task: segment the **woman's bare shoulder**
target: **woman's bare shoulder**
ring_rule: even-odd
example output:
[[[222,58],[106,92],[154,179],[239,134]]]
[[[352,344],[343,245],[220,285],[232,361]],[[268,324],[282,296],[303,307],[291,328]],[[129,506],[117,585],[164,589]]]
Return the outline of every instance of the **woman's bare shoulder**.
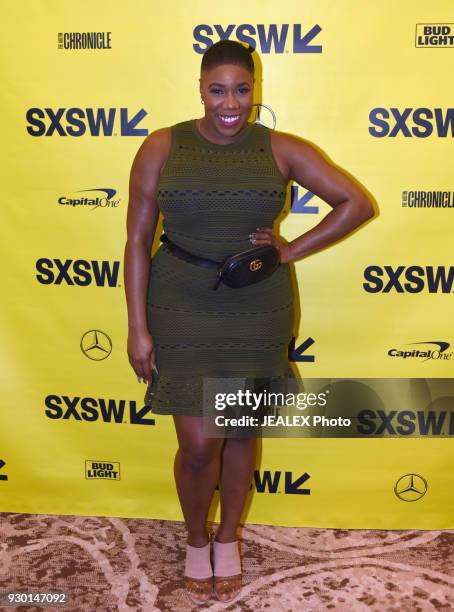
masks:
[[[280,150],[292,150],[297,149],[301,152],[314,150],[315,147],[308,141],[302,137],[298,135],[292,133],[281,131],[275,130],[271,130],[271,139],[274,146]]]
[[[158,171],[163,167],[169,155],[171,147],[171,127],[164,127],[153,131],[145,138],[138,150],[134,159],[133,166],[144,171],[148,171],[153,168]]]
[[[317,145],[296,134],[273,130],[271,138],[272,148],[274,155],[281,165],[286,171],[288,179],[295,179],[294,169],[304,167],[309,168],[317,166],[326,166],[328,158]]]
[[[171,145],[171,127],[163,127],[158,129],[151,132],[145,139],[142,144],[145,150],[155,155],[168,155]]]
[[[276,162],[283,177],[287,181],[292,179],[292,165],[297,157],[301,161],[307,159],[313,150],[310,144],[303,139],[293,134],[281,131],[274,130],[270,130],[270,139],[272,151]]]

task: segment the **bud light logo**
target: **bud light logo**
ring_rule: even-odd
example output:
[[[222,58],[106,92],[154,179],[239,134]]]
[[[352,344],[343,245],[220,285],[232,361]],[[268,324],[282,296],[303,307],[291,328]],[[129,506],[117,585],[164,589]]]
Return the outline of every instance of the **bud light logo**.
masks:
[[[417,24],[416,25],[415,47],[421,47],[454,48],[454,24],[450,23],[437,24],[435,23]]]
[[[27,131],[32,137],[47,136],[67,136],[80,137],[85,135],[98,136],[148,136],[148,129],[137,127],[148,113],[143,108],[133,114],[128,108],[83,108],[60,108],[56,109],[35,107],[27,110],[26,114],[27,126]]]
[[[235,39],[250,46],[254,51],[257,47],[263,55],[274,53],[278,54],[289,53],[297,54],[308,53],[322,53],[322,46],[320,42],[319,35],[322,29],[318,24],[309,26],[298,24],[264,24],[216,25],[200,24],[194,27],[193,34],[195,42],[192,47],[196,53],[202,54],[215,42],[222,40]]]
[[[447,267],[443,266],[433,267],[435,266],[398,266],[398,267],[371,265],[364,270],[364,278],[366,282],[363,285],[364,290],[370,293],[388,293],[392,292],[401,293],[419,293],[423,292],[434,293],[451,293],[453,289],[454,275],[454,266]]]
[[[434,135],[443,138],[454,136],[454,108],[446,108],[448,109],[436,108],[432,109],[428,108],[404,108],[406,109],[376,107],[370,111],[369,118],[371,125],[368,129],[371,136],[379,138],[387,137],[394,138],[396,136],[424,138]]]
[[[86,460],[85,463],[85,478],[89,480],[96,479],[115,480],[120,481],[120,462],[109,462]]]

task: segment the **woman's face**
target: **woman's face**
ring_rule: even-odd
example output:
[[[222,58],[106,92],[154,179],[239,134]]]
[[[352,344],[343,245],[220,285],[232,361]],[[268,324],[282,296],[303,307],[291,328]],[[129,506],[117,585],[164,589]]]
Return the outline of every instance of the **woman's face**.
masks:
[[[205,116],[202,122],[205,130],[218,139],[227,141],[234,138],[245,126],[251,113],[253,101],[253,91],[254,79],[252,74],[242,66],[230,64],[224,64],[211,69],[202,71],[200,81],[200,91],[205,109]]]

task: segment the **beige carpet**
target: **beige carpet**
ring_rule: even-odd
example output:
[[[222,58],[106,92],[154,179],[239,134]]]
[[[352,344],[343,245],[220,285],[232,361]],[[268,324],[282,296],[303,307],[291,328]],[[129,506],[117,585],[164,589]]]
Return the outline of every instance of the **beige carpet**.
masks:
[[[415,531],[353,530],[273,527],[247,524],[242,530],[241,546],[245,586],[240,599],[228,605],[213,600],[200,608],[205,610],[292,611],[318,612],[329,611],[416,612],[430,610],[454,610],[454,531]],[[1,610],[23,610],[28,612],[44,610],[88,611],[180,611],[198,609],[185,597],[180,580],[184,567],[185,531],[183,523],[166,521],[110,518],[36,515],[0,513],[0,591],[45,592],[46,588],[68,592],[69,604],[65,606],[20,605],[16,608],[3,606]]]

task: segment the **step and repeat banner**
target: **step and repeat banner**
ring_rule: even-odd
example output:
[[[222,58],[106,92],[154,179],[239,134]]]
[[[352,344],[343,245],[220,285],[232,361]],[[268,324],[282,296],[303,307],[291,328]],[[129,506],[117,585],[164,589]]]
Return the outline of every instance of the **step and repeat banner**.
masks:
[[[182,519],[173,478],[173,461],[177,445],[172,416],[153,415],[144,404],[145,384],[139,384],[127,358],[127,316],[123,274],[129,171],[137,150],[150,131],[203,115],[198,82],[202,52],[219,39],[239,40],[256,48],[255,119],[271,129],[293,133],[311,142],[366,189],[379,211],[375,219],[346,239],[293,265],[298,318],[289,352],[293,369],[301,378],[337,381],[383,379],[401,381],[400,403],[370,402],[366,392],[360,407],[366,411],[361,436],[339,437],[328,434],[262,439],[245,520],[252,523],[353,528],[453,528],[453,402],[449,384],[454,362],[452,229],[454,216],[453,147],[454,123],[452,65],[454,50],[454,14],[450,0],[429,4],[420,0],[365,5],[359,1],[230,2],[224,7],[207,1],[154,3],[146,1],[69,3],[28,0],[4,7],[1,39],[3,78],[2,96],[3,182],[1,261],[2,271],[0,458],[0,511]],[[318,223],[332,209],[301,185],[292,183],[278,229],[290,241]],[[152,255],[159,246],[162,218],[156,233]],[[220,518],[215,496],[211,517]]]

